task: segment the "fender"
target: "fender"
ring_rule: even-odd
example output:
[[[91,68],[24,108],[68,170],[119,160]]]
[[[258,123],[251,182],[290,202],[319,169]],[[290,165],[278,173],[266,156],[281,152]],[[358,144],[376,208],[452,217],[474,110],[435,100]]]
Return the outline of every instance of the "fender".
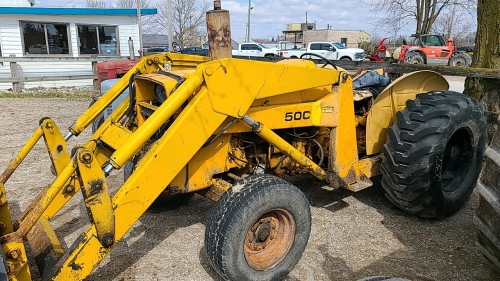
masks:
[[[443,76],[436,72],[424,70],[408,74],[401,77],[392,82],[375,100],[372,107],[368,113],[366,127],[366,154],[369,155],[380,153],[386,141],[387,129],[394,124],[396,113],[406,107],[406,101],[415,99],[417,93],[425,93],[430,91],[445,90],[449,90],[449,84]]]

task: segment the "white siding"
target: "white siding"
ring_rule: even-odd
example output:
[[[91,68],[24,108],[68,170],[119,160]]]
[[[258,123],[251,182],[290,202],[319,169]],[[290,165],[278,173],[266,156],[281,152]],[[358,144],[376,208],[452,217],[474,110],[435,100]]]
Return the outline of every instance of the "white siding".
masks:
[[[30,7],[31,5],[29,1],[27,0],[0,0],[0,7]]]
[[[2,15],[2,19],[0,22],[0,43],[3,56],[23,56],[23,50],[19,20],[47,22],[69,23],[70,33],[69,43],[71,47],[72,57],[79,57],[78,49],[79,51],[76,24],[100,25],[114,25],[118,26],[118,40],[121,56],[129,56],[128,41],[130,36],[134,42],[134,52],[137,57],[139,54],[139,37],[136,16],[95,16],[83,15],[79,16],[47,15],[14,15],[10,16]],[[22,62],[18,64],[18,77],[54,76],[83,75],[92,75],[91,62]],[[42,87],[58,87],[65,86],[92,87],[92,80],[86,79],[84,80],[56,81],[33,82],[25,83],[23,88]],[[0,77],[10,77],[10,66],[7,62],[4,66],[0,66]],[[12,87],[10,83],[0,83],[0,91],[8,89]]]

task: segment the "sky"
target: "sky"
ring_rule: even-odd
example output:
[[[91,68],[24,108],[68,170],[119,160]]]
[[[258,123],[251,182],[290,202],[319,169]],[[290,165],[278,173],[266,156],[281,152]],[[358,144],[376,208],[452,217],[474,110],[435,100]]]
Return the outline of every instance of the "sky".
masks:
[[[265,38],[270,39],[279,35],[283,35],[282,31],[286,29],[286,24],[291,23],[300,23],[306,21],[306,11],[308,22],[316,22],[317,29],[326,29],[329,24],[332,29],[344,29],[363,30],[372,35],[385,36],[381,31],[377,32],[374,25],[378,17],[371,13],[369,6],[359,4],[353,0],[346,1],[334,0],[251,0],[251,29],[250,33],[252,38]],[[248,0],[221,0],[222,5],[222,9],[229,10],[231,21],[231,32],[233,38],[245,38],[248,15]],[[85,6],[85,0],[35,0],[35,6],[66,7]],[[160,0],[151,0],[152,4]],[[402,30],[402,33],[410,33],[410,31],[406,32]],[[209,0],[209,4],[214,2]]]

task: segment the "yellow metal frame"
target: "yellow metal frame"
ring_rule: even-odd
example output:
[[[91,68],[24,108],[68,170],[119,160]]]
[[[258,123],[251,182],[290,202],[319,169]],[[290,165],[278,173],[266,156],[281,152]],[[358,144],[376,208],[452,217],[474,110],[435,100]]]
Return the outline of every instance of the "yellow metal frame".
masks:
[[[233,147],[231,135],[253,131],[272,146],[303,166],[319,179],[327,178],[327,172],[271,130],[302,127],[322,127],[322,137],[330,142],[330,158],[328,168],[350,187],[376,172],[374,162],[359,159],[356,144],[356,123],[352,93],[352,80],[346,71],[318,68],[312,62],[303,60],[286,60],[276,64],[234,59],[223,59],[212,61],[171,54],[161,54],[144,58],[69,128],[71,134],[78,135],[126,88],[133,73],[142,73],[135,78],[139,103],[148,104],[152,87],[149,83],[163,84],[168,91],[176,88],[164,103],[154,106],[154,111],[149,118],[137,118],[137,123],[121,122],[129,103],[126,98],[85,144],[77,147],[75,155],[71,158],[63,136],[51,118],[43,120],[33,136],[0,177],[0,217],[5,225],[1,243],[11,269],[10,280],[28,280],[30,276],[23,240],[27,239],[34,245],[54,248],[56,253],[51,258],[60,257],[58,262],[45,266],[44,278],[55,280],[80,280],[87,277],[168,185],[186,185],[179,192],[191,192],[209,188],[205,194],[215,200],[230,187],[227,182],[212,178],[216,174],[241,165],[228,158],[228,152],[242,153]],[[12,225],[5,194],[4,185],[12,173],[43,135],[57,178],[41,193],[16,222]],[[89,226],[64,255],[49,221],[80,188],[83,193],[90,220]],[[111,198],[107,189],[105,173],[114,168],[118,169],[133,157],[172,116],[173,122],[160,139],[152,143],[138,162],[133,173]],[[180,84],[174,84],[171,79],[162,78],[152,72],[168,70],[167,65],[186,79]],[[232,125],[215,141],[204,147],[211,137],[222,130],[229,121]],[[39,232],[46,238],[42,243],[33,239]],[[387,102],[389,94],[384,94],[383,103]]]

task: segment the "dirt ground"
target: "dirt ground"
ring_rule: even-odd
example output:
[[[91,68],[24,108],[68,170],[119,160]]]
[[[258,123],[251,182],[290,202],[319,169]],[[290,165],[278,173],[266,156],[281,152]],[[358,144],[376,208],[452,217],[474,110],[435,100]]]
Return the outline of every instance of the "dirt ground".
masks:
[[[292,180],[306,195],[312,207],[313,222],[310,240],[302,258],[286,280],[356,280],[365,277],[379,275],[401,277],[414,280],[500,280],[500,276],[484,264],[475,245],[476,232],[472,220],[479,196],[475,192],[468,204],[456,215],[443,221],[424,220],[404,213],[391,205],[385,198],[377,178],[373,187],[355,194],[345,190],[332,190],[309,176],[302,176]],[[146,213],[87,280],[220,280],[209,264],[203,248],[205,222],[214,203],[197,195],[186,205],[177,210],[158,213]],[[46,116],[53,118],[65,135],[67,127],[88,107],[90,99],[38,98],[0,99],[0,170],[5,169],[9,161],[28,139],[36,128],[39,119]],[[41,142],[6,184],[8,198],[14,218],[18,216],[32,200],[53,178],[50,172],[48,157]],[[88,219],[79,194],[60,213],[52,222],[65,247],[69,246],[83,230]],[[116,171],[108,178],[111,189],[116,190],[122,182],[122,171]],[[69,147],[84,142],[90,133],[84,132],[80,137],[70,139]]]

